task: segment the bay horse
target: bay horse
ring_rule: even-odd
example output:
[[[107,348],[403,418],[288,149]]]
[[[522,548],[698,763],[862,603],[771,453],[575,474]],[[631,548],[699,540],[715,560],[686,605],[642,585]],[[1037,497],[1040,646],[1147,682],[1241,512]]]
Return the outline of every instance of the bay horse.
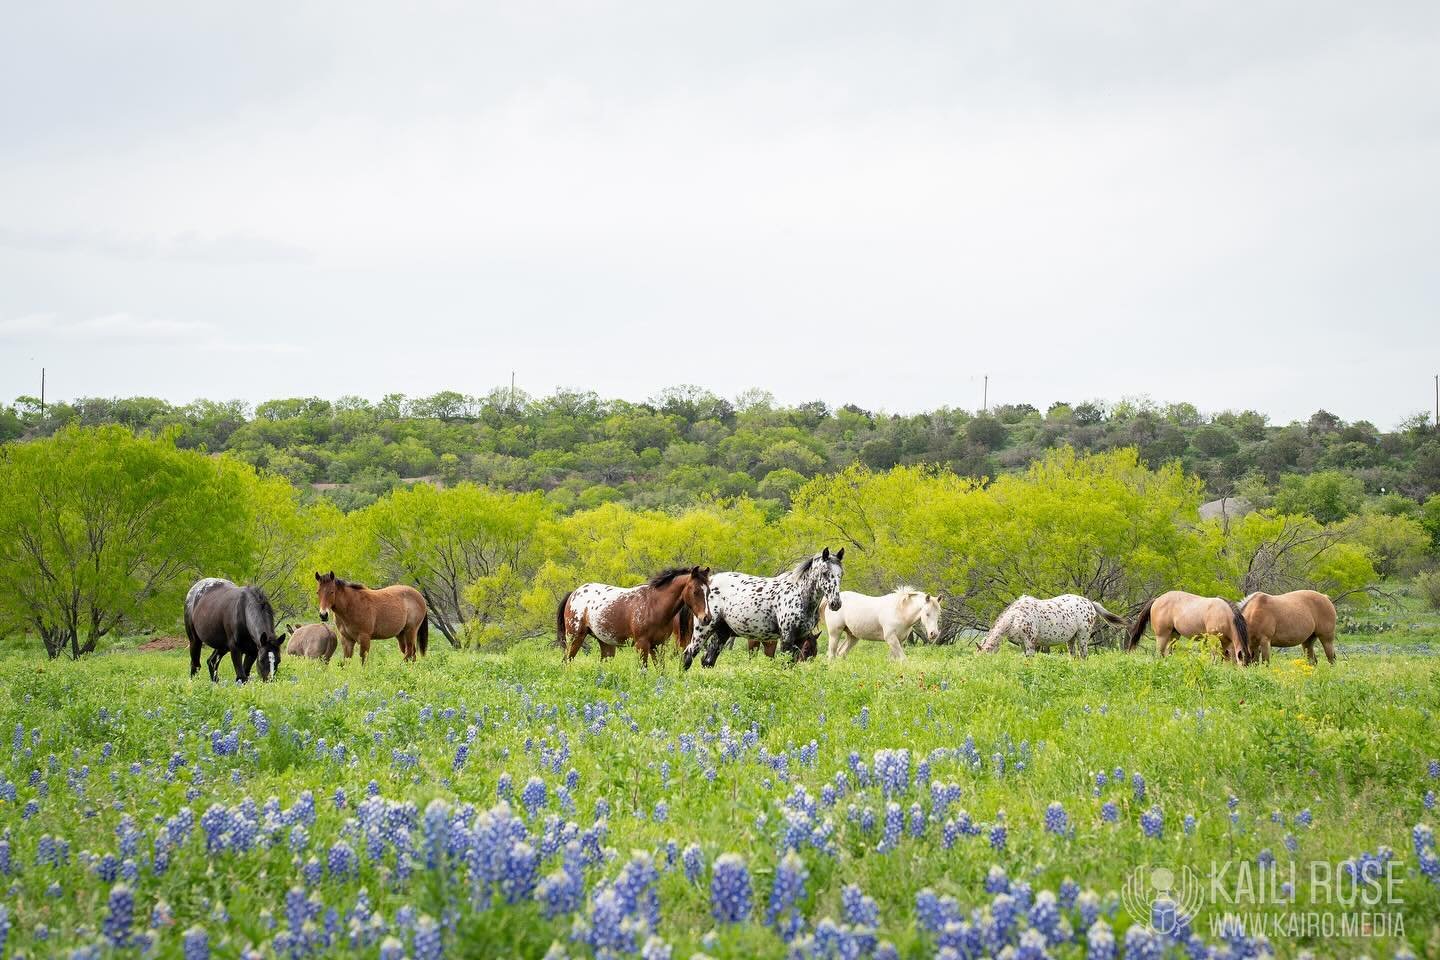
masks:
[[[1222,638],[1222,652],[1237,665],[1250,661],[1250,650],[1247,624],[1236,603],[1217,597],[1202,597],[1182,591],[1168,591],[1145,603],[1129,633],[1127,651],[1136,648],[1148,622],[1152,623],[1156,637],[1158,654],[1163,657],[1175,636],[1186,637],[1217,635]]]
[[[1080,595],[1067,594],[1042,600],[1024,594],[1005,608],[977,649],[989,654],[997,651],[1005,638],[1020,645],[1027,656],[1050,646],[1064,643],[1073,657],[1083,658],[1087,657],[1095,625],[1102,620],[1116,626],[1128,626],[1124,619],[1106,609],[1102,604]]]
[[[290,638],[286,648],[287,655],[319,659],[327,663],[333,655],[337,647],[337,638],[335,633],[327,623],[312,623],[297,628],[292,625],[290,629]]]
[[[823,618],[828,636],[828,659],[844,658],[860,639],[886,642],[891,659],[905,660],[902,639],[909,636],[916,624],[922,624],[928,640],[933,642],[939,638],[940,598],[912,588],[903,586],[888,594],[877,597],[849,591],[841,591],[841,607],[839,611],[824,610]]]
[[[696,656],[703,651],[702,666],[713,667],[725,643],[734,636],[761,641],[777,641],[780,648],[798,661],[806,656],[807,638],[815,633],[822,605],[827,604],[831,610],[840,610],[841,602],[839,586],[843,571],[844,547],[834,554],[827,547],[778,576],[766,578],[735,572],[717,573],[711,580],[711,622],[701,625],[683,652],[682,667],[688,670]]]
[[[796,657],[797,662],[813,659],[818,655],[818,642],[821,632],[816,628],[802,643],[799,652]],[[779,640],[774,639],[764,640],[750,638],[747,642],[747,650],[752,655],[762,649],[768,658],[775,659]]]
[[[363,667],[372,640],[396,637],[404,660],[412,661],[428,652],[428,606],[419,591],[407,585],[394,585],[379,589],[372,589],[340,579],[332,571],[323,575],[316,571],[317,593],[321,621],[327,621],[331,612],[335,614],[337,636],[346,660],[350,659],[357,643],[360,649],[360,659]]]
[[[560,601],[556,615],[557,640],[565,650],[565,661],[573,660],[587,636],[594,636],[599,644],[602,658],[613,656],[618,645],[633,643],[640,655],[642,665],[648,665],[672,634],[688,632],[687,620],[708,624],[711,618],[709,606],[710,569],[695,566],[670,568],[656,574],[645,584],[629,588],[597,583],[586,583],[567,593]]]
[[[1334,604],[1326,594],[1310,590],[1297,590],[1279,595],[1272,595],[1262,592],[1251,593],[1240,602],[1239,609],[1248,628],[1253,660],[1270,661],[1270,647],[1287,647],[1303,645],[1310,664],[1317,662],[1314,646],[1316,638],[1320,640],[1329,663],[1334,664],[1336,660],[1334,644],[1337,616]]]
[[[214,651],[206,662],[212,682],[218,682],[218,665],[226,653],[230,655],[238,683],[247,681],[258,658],[261,680],[270,680],[278,669],[282,636],[276,636],[273,609],[263,591],[255,586],[241,587],[226,579],[205,578],[195,582],[187,593],[184,606],[184,625],[189,642],[192,677],[199,671],[201,646],[210,646]]]

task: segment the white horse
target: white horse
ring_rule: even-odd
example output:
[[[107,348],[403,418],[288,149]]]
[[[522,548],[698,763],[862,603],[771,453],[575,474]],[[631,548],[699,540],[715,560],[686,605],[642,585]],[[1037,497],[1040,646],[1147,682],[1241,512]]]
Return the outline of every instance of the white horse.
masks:
[[[1091,635],[1098,617],[1116,626],[1128,626],[1124,619],[1106,609],[1099,603],[1078,595],[1067,594],[1044,600],[1023,595],[1007,607],[1001,614],[979,648],[981,652],[992,653],[999,649],[1002,640],[1007,638],[1022,646],[1027,656],[1055,644],[1066,643],[1072,656],[1083,658],[1088,654]]]
[[[922,623],[928,639],[933,642],[939,638],[940,598],[908,587],[901,587],[889,594],[875,597],[849,591],[841,591],[841,605],[839,611],[825,610],[823,615],[828,636],[828,656],[831,660],[846,656],[859,639],[888,643],[891,659],[905,660],[902,641],[918,623]]]

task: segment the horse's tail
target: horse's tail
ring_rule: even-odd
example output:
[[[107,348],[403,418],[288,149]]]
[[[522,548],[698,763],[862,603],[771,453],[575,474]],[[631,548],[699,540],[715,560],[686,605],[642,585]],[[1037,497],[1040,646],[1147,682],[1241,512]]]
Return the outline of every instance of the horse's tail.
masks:
[[[564,648],[566,645],[566,637],[565,616],[569,600],[573,592],[569,590],[561,599],[557,608],[556,617],[556,635],[558,645]]]
[[[428,651],[428,615],[420,622],[417,632],[417,642],[420,655],[425,656]]]
[[[1118,615],[1107,610],[1103,605],[1096,601],[1092,601],[1097,614],[1110,624],[1118,626],[1129,627],[1128,622]]]
[[[1231,601],[1227,601],[1231,611],[1237,638],[1243,657],[1244,662],[1248,663],[1251,658],[1248,631],[1248,626],[1243,616],[1240,605]]]
[[[1138,644],[1150,620],[1152,607],[1156,598],[1152,598],[1144,603],[1134,624],[1130,626],[1127,641],[1126,650],[1133,650]]]

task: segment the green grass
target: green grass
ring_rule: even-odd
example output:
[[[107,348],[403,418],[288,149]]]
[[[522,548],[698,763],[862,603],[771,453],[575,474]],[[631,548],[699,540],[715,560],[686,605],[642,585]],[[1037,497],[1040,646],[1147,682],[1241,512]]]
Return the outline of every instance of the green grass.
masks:
[[[554,648],[526,643],[501,656],[436,650],[422,663],[403,666],[389,643],[367,668],[284,660],[280,683],[239,686],[189,680],[187,652],[111,652],[73,664],[11,653],[0,658],[0,771],[18,787],[17,801],[0,803],[16,868],[2,901],[11,917],[10,951],[38,958],[96,941],[110,887],[81,863],[80,851],[113,852],[122,810],[135,817],[150,853],[157,815],[276,796],[285,807],[310,788],[319,810],[307,850],[322,859],[373,778],[384,796],[424,808],[434,798],[489,807],[503,772],[519,790],[531,775],[543,775],[556,813],[555,789],[572,766],[579,774],[573,819],[588,828],[599,797],[611,804],[607,839],[617,857],[590,877],[612,877],[635,849],[663,853],[666,842],[701,844],[708,864],[724,851],[740,853],[753,870],[757,922],[711,932],[708,880],[691,885],[678,867],[659,878],[660,934],[677,956],[784,956],[782,940],[760,923],[777,857],[784,799],[800,784],[816,799],[856,750],[868,765],[880,748],[909,748],[912,772],[929,751],[975,742],[981,769],[947,758],[934,763],[932,778],[961,785],[958,804],[978,823],[1008,825],[1007,849],[993,850],[982,833],[943,848],[939,824],[883,854],[846,809],[869,806],[883,823],[884,801],[873,786],[818,812],[833,819],[835,855],[801,849],[809,874],[804,914],[840,918],[842,885],[856,882],[880,908],[879,934],[907,956],[933,956],[933,939],[915,929],[915,895],[922,887],[955,897],[964,910],[990,903],[984,880],[993,864],[1041,891],[1069,878],[1105,897],[1144,863],[1209,870],[1212,861],[1253,862],[1268,847],[1281,862],[1340,861],[1389,846],[1400,864],[1404,938],[1276,939],[1275,952],[1387,956],[1404,941],[1420,956],[1440,954],[1440,886],[1417,873],[1410,827],[1435,816],[1421,805],[1426,790],[1440,790],[1425,764],[1439,754],[1440,659],[1401,652],[1350,657],[1312,669],[1293,655],[1241,672],[1189,651],[1161,662],[1146,654],[1024,658],[1009,650],[990,658],[955,649],[917,650],[903,666],[890,663],[869,643],[841,664],[811,663],[792,668],[729,650],[714,671],[641,670],[630,651],[602,666],[593,655],[563,667]],[[179,930],[203,924],[217,956],[236,956],[251,942],[271,957],[271,938],[285,928],[285,890],[300,882],[303,863],[284,843],[256,853],[205,855],[198,828],[162,877],[142,866],[135,886],[137,930],[147,926],[153,903],[164,900],[174,916],[149,956],[181,956]],[[319,884],[319,895],[344,916],[362,885],[388,921],[403,904],[437,917],[459,903],[457,929],[446,936],[447,956],[540,955],[556,940],[579,957],[590,953],[568,942],[570,918],[546,920],[534,903],[476,912],[450,880],[421,868],[405,883],[363,857],[360,878]],[[753,724],[772,755],[817,741],[813,767],[791,757],[788,784],[747,750],[738,762],[715,762],[704,737],[728,725],[738,737]],[[467,724],[441,712],[462,708],[485,715],[465,766],[456,774],[448,731],[463,736]],[[201,731],[224,726],[226,713],[254,748],[216,758]],[[41,834],[64,837],[72,848],[68,867],[35,866]],[[555,746],[563,734],[572,753],[559,774],[540,768],[537,745]],[[1062,803],[1075,833],[1061,838],[1042,829],[1050,802]],[[50,793],[28,821],[17,814],[39,791],[27,781],[38,768]],[[1144,837],[1138,818],[1154,805],[1164,812],[1163,838]],[[30,755],[10,751],[15,724],[41,733]],[[582,708],[602,701],[612,708],[603,730],[589,731]],[[316,739],[348,746],[346,764],[317,758]],[[1126,779],[1094,796],[1095,771],[1118,768]],[[700,735],[703,760],[675,748],[686,733]],[[178,750],[189,763],[168,783],[165,762]],[[68,784],[67,769],[87,766],[82,797]],[[329,798],[338,785],[350,795],[350,810],[336,811]],[[930,808],[929,792],[914,788],[899,800]],[[247,718],[256,707],[270,720],[263,737]],[[1138,803],[1129,780],[1143,773],[1147,797]],[[391,760],[397,749],[418,758],[408,771]],[[1103,801],[1118,805],[1118,823],[1101,820]],[[1293,825],[1302,808],[1314,814],[1310,828]],[[1111,920],[1118,932],[1131,921],[1122,907]],[[667,822],[651,819],[660,800],[669,804]],[[1208,906],[1194,925],[1209,939]],[[1006,774],[994,772],[994,753],[1006,755]],[[1073,944],[1052,951],[1057,956],[1083,956]],[[1186,814],[1197,818],[1192,836],[1181,828]],[[1293,858],[1283,840],[1289,832],[1299,841]],[[1233,824],[1226,804],[1232,795],[1240,801]],[[42,922],[51,939],[33,939]]]

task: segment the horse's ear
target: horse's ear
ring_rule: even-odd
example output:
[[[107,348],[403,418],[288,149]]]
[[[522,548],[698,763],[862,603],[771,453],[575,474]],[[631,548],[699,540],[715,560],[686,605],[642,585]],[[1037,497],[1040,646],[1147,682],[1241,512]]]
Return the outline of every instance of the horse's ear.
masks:
[[[328,572],[327,577],[328,579],[333,580],[335,579],[335,574],[333,570]]]
[[[835,560],[843,562],[845,550],[843,546],[835,555]]]
[[[828,560],[830,556],[830,552],[828,546],[822,549],[821,560]]]
[[[707,566],[701,569],[701,574],[707,578],[711,575],[713,569]]]
[[[322,579],[321,575],[318,571],[314,572],[314,576],[317,582]]]

